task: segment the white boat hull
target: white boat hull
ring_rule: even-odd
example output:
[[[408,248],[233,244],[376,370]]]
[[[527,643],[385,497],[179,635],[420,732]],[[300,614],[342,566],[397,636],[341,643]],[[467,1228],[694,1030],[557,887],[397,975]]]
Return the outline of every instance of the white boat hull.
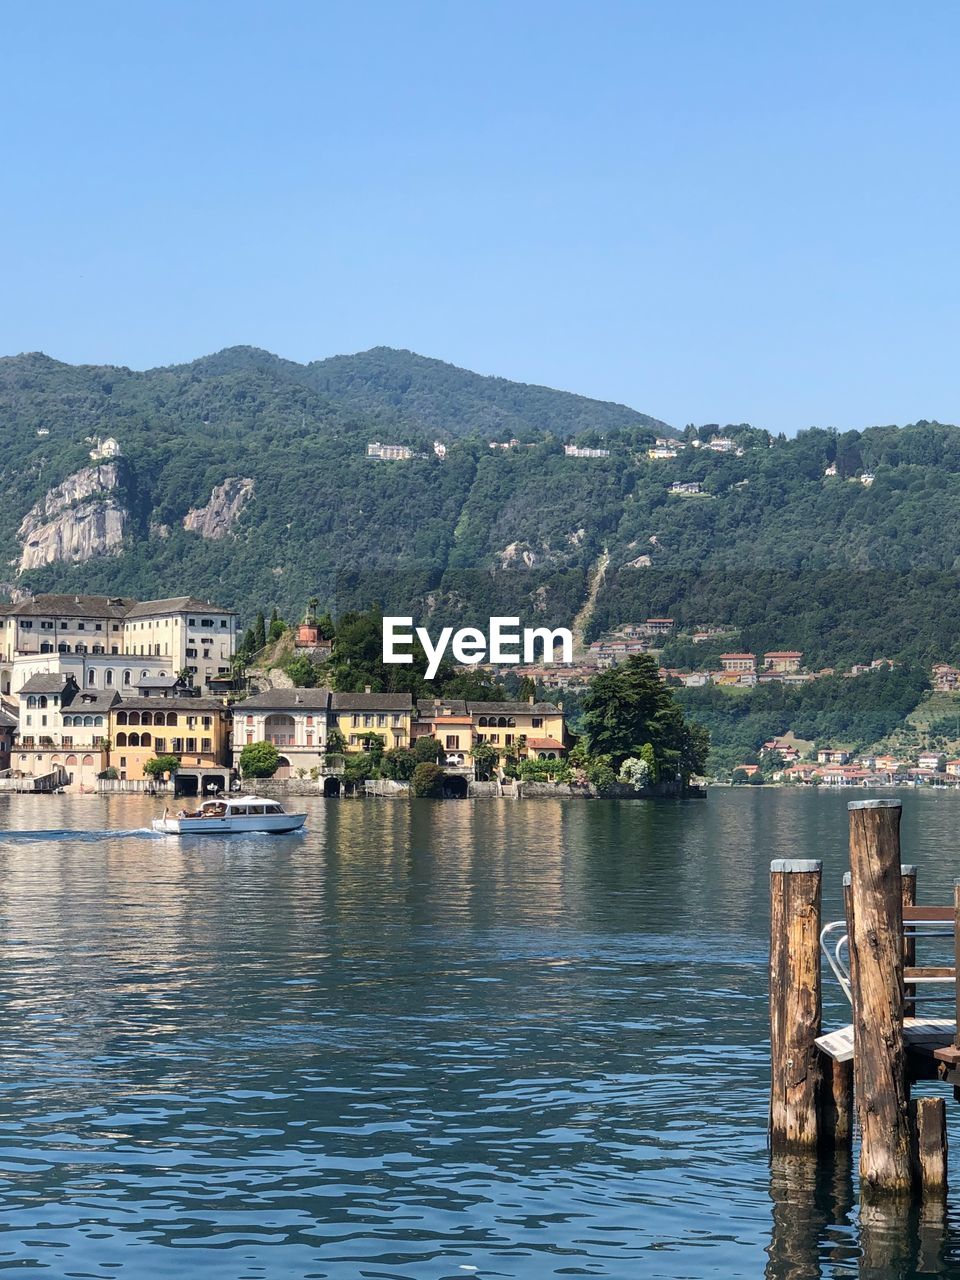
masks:
[[[243,816],[205,817],[192,818],[166,817],[153,820],[152,825],[154,830],[161,833],[181,835],[261,833],[282,834],[302,829],[306,819],[306,814],[259,814]]]

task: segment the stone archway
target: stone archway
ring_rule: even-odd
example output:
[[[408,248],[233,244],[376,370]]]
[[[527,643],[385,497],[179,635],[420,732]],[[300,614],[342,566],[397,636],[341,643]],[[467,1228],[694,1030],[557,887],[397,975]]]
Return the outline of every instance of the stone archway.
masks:
[[[329,798],[340,797],[342,788],[339,778],[333,777],[328,777],[324,780],[323,791],[324,797]]]

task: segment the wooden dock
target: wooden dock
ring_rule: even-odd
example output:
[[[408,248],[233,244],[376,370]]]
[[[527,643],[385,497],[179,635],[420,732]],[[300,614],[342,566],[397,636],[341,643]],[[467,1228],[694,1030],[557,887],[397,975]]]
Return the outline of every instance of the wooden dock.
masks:
[[[849,803],[850,873],[844,877],[844,920],[822,925],[820,861],[776,860],[771,863],[770,1025],[771,1047],[770,1141],[773,1154],[811,1157],[852,1142],[854,1112],[860,1128],[860,1197],[865,1204],[892,1197],[942,1197],[947,1185],[946,1109],[942,1086],[953,1086],[954,1097],[960,1100],[960,1043],[956,980],[960,942],[960,881],[951,904],[917,904],[917,867],[901,864],[899,832],[902,804],[897,800],[874,800]],[[851,1002],[851,1023],[827,1031],[822,1027],[822,956]]]

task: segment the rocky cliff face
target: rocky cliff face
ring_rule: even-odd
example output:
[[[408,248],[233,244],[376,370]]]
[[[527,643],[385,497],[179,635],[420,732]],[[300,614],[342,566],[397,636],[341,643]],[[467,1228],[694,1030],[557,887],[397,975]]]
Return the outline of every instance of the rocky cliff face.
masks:
[[[199,533],[204,539],[215,540],[225,537],[232,529],[253,492],[254,482],[251,478],[230,477],[213,489],[208,503],[203,507],[190,510],[183,520],[184,529]]]
[[[128,516],[118,494],[118,465],[112,464],[82,468],[52,489],[25,516],[17,532],[22,549],[18,573],[58,561],[84,561],[120,549]]]

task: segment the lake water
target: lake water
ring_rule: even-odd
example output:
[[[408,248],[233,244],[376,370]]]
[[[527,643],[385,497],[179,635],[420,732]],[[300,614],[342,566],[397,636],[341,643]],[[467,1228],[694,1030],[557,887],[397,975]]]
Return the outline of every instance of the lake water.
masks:
[[[823,857],[826,914],[838,915],[849,795],[753,789],[713,790],[706,802],[671,803],[310,801],[306,835],[181,841],[143,831],[158,803],[140,798],[0,797],[0,1270],[56,1277],[353,1278],[772,1277],[960,1275],[960,1222],[953,1218],[859,1220],[848,1159],[813,1177],[802,1164],[771,1167],[767,1154],[767,884],[771,857]],[[956,872],[960,795],[904,794],[904,858],[920,863],[920,900],[949,901]]]

